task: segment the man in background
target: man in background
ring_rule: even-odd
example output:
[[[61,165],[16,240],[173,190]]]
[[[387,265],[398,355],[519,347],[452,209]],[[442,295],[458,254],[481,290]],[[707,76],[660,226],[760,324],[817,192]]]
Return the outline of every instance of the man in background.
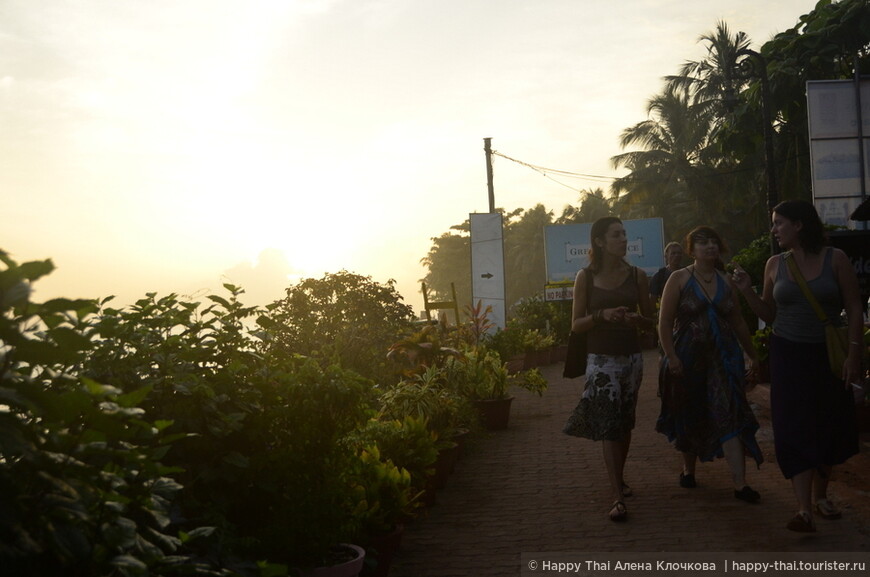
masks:
[[[683,257],[683,249],[679,242],[671,242],[666,245],[664,253],[666,266],[658,270],[652,278],[649,285],[649,292],[654,305],[658,306],[665,284],[671,273],[680,267]]]

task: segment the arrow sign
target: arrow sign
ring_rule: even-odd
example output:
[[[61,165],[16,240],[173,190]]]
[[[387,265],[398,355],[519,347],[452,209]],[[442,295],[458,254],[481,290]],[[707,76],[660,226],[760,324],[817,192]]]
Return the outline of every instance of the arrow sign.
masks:
[[[490,273],[483,273],[485,274],[481,274],[481,278],[485,278],[488,279],[493,278],[494,275]]]

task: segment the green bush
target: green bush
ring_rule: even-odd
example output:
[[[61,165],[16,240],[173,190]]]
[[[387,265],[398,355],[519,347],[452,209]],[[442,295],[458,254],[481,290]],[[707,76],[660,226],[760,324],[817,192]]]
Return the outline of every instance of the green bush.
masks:
[[[287,296],[269,306],[269,312],[261,320],[265,331],[264,352],[269,355],[285,356],[299,354],[321,359],[328,363],[337,363],[380,384],[395,382],[395,366],[387,362],[384,352],[403,335],[410,332],[414,318],[412,307],[404,304],[392,280],[385,284],[376,283],[368,277],[342,271],[334,274],[327,274],[321,279],[306,279],[287,289]]]
[[[510,318],[507,324],[509,328],[518,329],[524,332],[536,330],[545,335],[552,335],[555,339],[557,344],[566,344],[569,332],[570,334],[572,301],[545,301],[540,294],[521,300],[510,309]]]
[[[6,268],[0,272],[0,418],[0,558],[4,573],[18,576],[165,575],[218,575],[204,563],[196,563],[184,544],[212,531],[208,528],[192,529],[182,534],[174,527],[170,508],[181,486],[173,477],[180,471],[161,462],[178,437],[165,433],[172,421],[151,419],[139,405],[152,389],[143,385],[126,391],[78,374],[78,369],[93,347],[94,332],[88,321],[98,308],[95,301],[58,299],[40,303],[29,301],[29,284],[54,270],[50,261],[17,264],[0,250],[0,259]]]
[[[734,255],[731,262],[740,266],[750,275],[756,290],[760,292],[763,282],[763,276],[766,263],[771,255],[771,234],[765,234],[751,242],[748,246]],[[741,298],[741,312],[751,332],[758,326],[758,317],[749,306],[745,299]]]
[[[393,463],[395,467],[409,472],[412,502],[410,511],[400,511],[393,522],[402,522],[415,514],[417,501],[426,488],[428,479],[434,471],[433,467],[437,459],[440,445],[436,434],[428,429],[425,420],[409,416],[401,420],[371,420],[351,437],[357,446],[366,447],[377,446],[381,461]]]

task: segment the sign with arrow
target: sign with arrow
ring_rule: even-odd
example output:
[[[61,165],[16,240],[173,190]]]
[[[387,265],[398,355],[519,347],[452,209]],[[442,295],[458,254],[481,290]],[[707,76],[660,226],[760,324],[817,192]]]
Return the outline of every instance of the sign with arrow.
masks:
[[[496,213],[471,213],[470,216],[471,232],[472,300],[475,305],[480,301],[484,309],[491,308],[488,318],[497,328],[504,328],[506,320],[504,267],[503,232],[502,214]]]

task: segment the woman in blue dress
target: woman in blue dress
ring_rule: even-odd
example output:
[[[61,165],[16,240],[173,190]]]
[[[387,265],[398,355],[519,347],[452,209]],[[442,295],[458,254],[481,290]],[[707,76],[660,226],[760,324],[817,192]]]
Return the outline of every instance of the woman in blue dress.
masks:
[[[696,488],[695,472],[696,460],[709,461],[724,456],[731,472],[735,497],[746,502],[757,502],[761,496],[746,483],[745,457],[747,453],[760,465],[764,458],[754,436],[759,426],[745,395],[746,382],[751,382],[757,357],[730,278],[725,274],[721,256],[727,249],[718,233],[709,227],[698,227],[687,235],[686,244],[694,263],[671,274],[664,289],[659,318],[659,334],[663,355],[660,377],[662,396],[661,411],[655,429],[666,435],[683,457],[683,469],[679,478],[680,487]],[[749,359],[749,372],[745,368],[744,349]]]

